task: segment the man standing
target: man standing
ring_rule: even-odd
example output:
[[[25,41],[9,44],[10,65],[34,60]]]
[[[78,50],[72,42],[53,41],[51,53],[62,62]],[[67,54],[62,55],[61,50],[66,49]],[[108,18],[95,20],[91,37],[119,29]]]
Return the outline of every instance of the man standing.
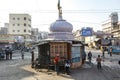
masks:
[[[105,56],[104,48],[103,47],[102,54],[103,59]]]
[[[88,56],[89,63],[91,63],[92,55],[91,51],[89,51]]]
[[[98,70],[101,69],[101,62],[102,58],[101,60],[100,56],[99,54],[96,60],[97,62],[97,66]]]
[[[32,66],[30,67],[34,68],[34,53],[35,52],[31,51],[31,60]]]
[[[69,75],[70,73],[70,62],[67,60],[65,64],[65,69],[67,74]]]
[[[84,64],[86,59],[86,54],[85,50],[82,54],[82,64]]]
[[[6,60],[10,59],[9,58],[9,47],[6,47],[5,52],[6,56]]]
[[[56,56],[54,59],[55,69],[57,73],[58,76],[59,74],[59,58],[60,60],[59,56]]]
[[[25,47],[21,49],[21,57],[23,61],[24,58],[24,51]]]
[[[112,56],[112,47],[110,47],[110,56]]]
[[[10,58],[12,61],[12,56],[13,52],[12,54],[12,49],[9,49]]]

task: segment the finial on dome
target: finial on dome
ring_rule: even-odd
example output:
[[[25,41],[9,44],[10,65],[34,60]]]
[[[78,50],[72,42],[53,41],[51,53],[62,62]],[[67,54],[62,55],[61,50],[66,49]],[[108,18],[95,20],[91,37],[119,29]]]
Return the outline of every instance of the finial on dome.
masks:
[[[60,21],[62,18],[62,7],[60,5],[60,0],[58,0],[58,10],[59,12],[58,13]]]

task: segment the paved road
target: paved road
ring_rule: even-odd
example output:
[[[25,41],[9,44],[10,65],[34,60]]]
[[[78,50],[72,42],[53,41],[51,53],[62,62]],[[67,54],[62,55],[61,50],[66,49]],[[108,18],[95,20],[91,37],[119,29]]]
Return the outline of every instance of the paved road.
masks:
[[[112,69],[108,67],[105,67],[105,65],[101,71],[97,70],[96,66],[91,67],[93,68],[87,69],[82,69],[73,71],[71,75],[73,76],[74,80],[120,80],[120,71],[113,69]]]
[[[21,56],[19,52],[14,53],[13,58],[13,60],[9,60],[8,62],[8,60],[0,61],[0,80],[120,80],[120,65],[117,64],[117,60],[120,59],[120,55],[113,55],[112,59],[109,55],[106,54],[106,56],[105,60],[102,64],[102,69],[101,71],[97,70],[96,65],[95,58],[96,58],[99,53],[100,55],[100,51],[98,51],[92,50],[93,54],[93,60],[92,58],[93,65],[90,65],[86,63],[86,64],[82,66],[83,67],[78,69],[72,70],[71,69],[71,74],[69,75],[64,74],[60,74],[58,77],[55,72],[51,71],[52,72],[47,72],[47,70],[43,69],[39,72],[37,72],[33,69],[31,68],[30,64],[31,58],[31,54],[29,53],[25,53],[25,59],[23,60],[22,61]]]

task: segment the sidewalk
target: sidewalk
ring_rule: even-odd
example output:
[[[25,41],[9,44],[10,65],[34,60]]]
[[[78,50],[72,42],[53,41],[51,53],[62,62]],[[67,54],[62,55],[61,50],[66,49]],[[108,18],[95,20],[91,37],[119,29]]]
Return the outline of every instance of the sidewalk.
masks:
[[[47,69],[40,69],[40,71],[37,71],[31,68],[30,65],[28,65],[22,68],[27,71],[34,72],[34,74],[28,77],[21,79],[24,80],[75,80],[73,79],[72,78],[71,76],[66,74],[62,74],[62,73],[58,75],[57,74],[55,71],[49,71],[48,73]]]
[[[61,75],[57,75],[56,72],[53,71],[47,72],[47,69],[41,69],[40,72],[37,72],[28,65],[22,68],[25,70],[32,72],[34,72],[34,74],[28,77],[21,79],[24,80],[120,80],[120,73],[119,69],[115,68],[117,69],[112,69],[106,66],[102,66],[102,70],[98,71],[100,70],[97,70],[97,66],[96,65],[90,66],[89,64],[85,64],[84,67],[72,70],[71,69],[71,74],[69,75],[61,73],[59,74]]]

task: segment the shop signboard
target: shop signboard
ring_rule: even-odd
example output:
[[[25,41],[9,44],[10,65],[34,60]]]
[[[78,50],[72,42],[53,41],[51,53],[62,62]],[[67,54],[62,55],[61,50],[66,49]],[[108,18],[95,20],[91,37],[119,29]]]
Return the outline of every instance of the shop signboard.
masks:
[[[92,36],[92,28],[83,28],[81,31],[81,36]]]

